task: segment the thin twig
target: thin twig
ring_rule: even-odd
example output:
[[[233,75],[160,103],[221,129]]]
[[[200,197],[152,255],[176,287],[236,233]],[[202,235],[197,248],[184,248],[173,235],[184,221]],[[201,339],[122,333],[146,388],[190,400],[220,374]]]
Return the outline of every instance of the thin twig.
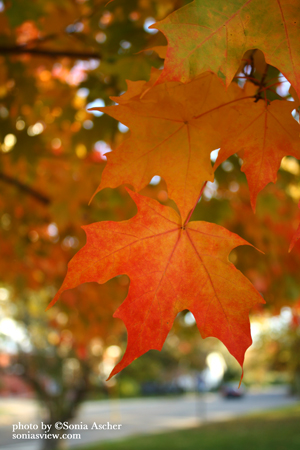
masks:
[[[9,54],[29,54],[35,56],[41,56],[53,58],[62,57],[66,57],[76,59],[95,59],[100,60],[101,56],[99,52],[74,52],[67,49],[65,50],[52,50],[31,48],[21,47],[22,46],[6,47],[0,46],[0,55]]]
[[[0,172],[0,180],[6,183],[14,186],[18,188],[18,189],[34,198],[41,203],[45,205],[49,205],[51,202],[50,198],[30,187],[10,176]]]
[[[260,87],[264,87],[265,78],[266,78],[269,66],[269,64],[266,64],[263,75],[262,76],[260,83]]]
[[[264,72],[260,81],[259,88],[258,86],[258,91],[257,93],[255,102],[258,102],[263,97],[259,94],[264,91],[265,92],[265,81],[267,74],[269,66],[267,63],[264,70]],[[267,103],[266,96],[264,93],[265,100]]]

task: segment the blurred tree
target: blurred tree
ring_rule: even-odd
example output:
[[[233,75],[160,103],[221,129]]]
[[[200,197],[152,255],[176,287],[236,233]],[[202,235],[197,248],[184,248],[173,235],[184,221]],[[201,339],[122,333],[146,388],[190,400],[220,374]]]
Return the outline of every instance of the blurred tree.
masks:
[[[113,321],[112,316],[114,310],[126,294],[128,281],[126,277],[120,277],[102,286],[92,284],[84,286],[77,292],[71,292],[66,296],[62,309],[54,308],[50,314],[45,313],[45,308],[52,296],[52,289],[46,289],[35,291],[25,291],[21,297],[16,296],[14,303],[9,302],[8,296],[3,303],[1,319],[2,340],[0,348],[0,354],[7,352],[10,356],[10,363],[0,364],[0,375],[9,375],[21,377],[42,405],[44,413],[43,421],[54,429],[55,422],[68,422],[74,419],[79,405],[91,392],[100,391],[104,396],[106,392],[104,381],[107,376],[107,371],[103,365],[115,364],[115,357],[110,361],[107,355],[113,349],[119,349],[118,357],[122,349],[113,344],[118,342],[117,337],[124,333],[119,321]],[[42,441],[43,449],[56,448],[60,442],[54,439]],[[89,298],[88,308],[83,307],[82,296]],[[10,291],[2,287],[2,296]],[[95,317],[91,319],[91,312]],[[102,301],[99,305],[99,297]]]

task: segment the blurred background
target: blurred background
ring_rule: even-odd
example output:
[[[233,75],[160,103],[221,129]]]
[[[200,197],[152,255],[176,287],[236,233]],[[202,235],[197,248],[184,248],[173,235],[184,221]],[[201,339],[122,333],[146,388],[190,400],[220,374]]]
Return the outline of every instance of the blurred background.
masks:
[[[300,198],[299,162],[290,156],[283,159],[276,185],[268,185],[259,196],[255,216],[250,206],[248,187],[245,176],[240,170],[242,160],[234,155],[217,169],[215,182],[207,185],[193,218],[217,223],[240,235],[264,253],[249,247],[240,247],[231,252],[230,259],[251,281],[267,302],[259,306],[250,314],[253,344],[246,354],[242,388],[237,389],[241,373],[239,366],[220,342],[212,338],[202,340],[192,314],[186,310],[179,314],[161,352],[150,351],[109,381],[105,381],[126,347],[126,328],[120,320],[112,318],[113,313],[125,298],[130,281],[126,275],[119,276],[104,285],[86,284],[63,294],[60,301],[46,313],[46,308],[63,281],[69,260],[85,244],[85,235],[81,227],[96,221],[130,219],[136,212],[136,207],[124,188],[103,190],[88,204],[99,183],[106,160],[106,155],[128,136],[128,128],[100,112],[88,112],[87,108],[113,104],[110,96],[118,96],[127,89],[126,80],[148,80],[151,67],[163,68],[163,59],[151,48],[167,45],[163,35],[147,27],[190,2],[181,0],[102,0],[60,0],[0,1],[0,359],[0,448],[54,448],[81,444],[74,441],[12,441],[12,423],[67,422],[73,423],[111,422],[123,424],[122,433],[86,433],[86,443],[141,433],[184,428],[239,415],[246,412],[291,405],[285,414],[276,416],[285,437],[291,437],[291,430],[284,428],[284,420],[291,424],[300,418],[297,397],[300,393],[300,248],[298,244],[288,253],[289,244],[300,220],[297,204]],[[164,180],[156,175],[142,193],[171,206]],[[270,97],[290,99],[290,85],[276,69],[272,68],[272,76],[278,83]],[[198,439],[204,439],[203,449],[222,448],[214,441],[212,448],[203,436],[190,443],[179,435],[171,441],[180,448],[195,448]],[[247,76],[249,68],[246,56],[239,72]],[[228,444],[231,449],[235,448],[228,427]],[[128,448],[148,448],[131,442]],[[277,448],[268,441],[262,449]],[[277,438],[278,449],[288,448]],[[216,160],[218,149],[211,154],[212,163]],[[209,436],[217,434],[205,427]],[[243,435],[244,448],[248,439]]]

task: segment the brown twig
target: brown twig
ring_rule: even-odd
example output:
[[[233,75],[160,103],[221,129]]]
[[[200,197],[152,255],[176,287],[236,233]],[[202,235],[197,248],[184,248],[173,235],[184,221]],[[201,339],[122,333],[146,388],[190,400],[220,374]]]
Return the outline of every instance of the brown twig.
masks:
[[[0,180],[6,183],[16,187],[20,190],[28,195],[29,195],[34,198],[41,203],[45,205],[49,205],[51,202],[50,198],[44,195],[32,188],[26,185],[21,182],[10,176],[0,172]]]
[[[17,54],[15,55],[28,54],[35,56],[41,56],[53,58],[62,57],[66,57],[76,59],[94,59],[101,60],[101,55],[97,52],[75,52],[68,50],[52,50],[31,48],[27,48],[22,46],[6,47],[0,46],[0,54],[4,55],[8,54],[9,55]]]
[[[258,86],[258,91],[256,95],[256,99],[255,102],[257,102],[261,99],[263,99],[261,95],[261,92],[265,91],[265,81],[267,74],[269,66],[269,64],[266,64],[264,71],[264,72],[260,81],[259,88]],[[265,93],[264,95],[264,99],[267,103],[266,95]]]

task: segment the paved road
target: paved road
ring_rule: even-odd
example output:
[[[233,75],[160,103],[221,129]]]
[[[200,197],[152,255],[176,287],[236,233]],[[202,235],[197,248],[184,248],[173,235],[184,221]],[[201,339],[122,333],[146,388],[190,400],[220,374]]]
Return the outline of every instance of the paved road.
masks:
[[[165,398],[118,400],[87,402],[81,406],[77,419],[72,423],[82,428],[75,430],[70,428],[64,431],[67,434],[80,434],[80,440],[73,439],[65,440],[65,448],[71,447],[76,449],[76,446],[109,439],[119,439],[131,435],[164,431],[197,426],[206,422],[225,420],[251,412],[281,407],[297,403],[296,399],[288,396],[285,388],[275,388],[264,391],[248,392],[243,399],[224,399],[217,394],[206,394],[201,397],[193,394],[175,398]],[[0,399],[0,450],[36,450],[40,448],[41,441],[27,440],[12,440],[12,424],[39,424],[41,420],[41,412],[35,402],[31,400],[13,400]],[[111,425],[122,425],[114,430],[99,429],[100,425],[107,427],[107,422]],[[15,434],[27,432],[18,430]],[[49,433],[57,431],[52,429]],[[85,425],[89,430],[84,430]]]

